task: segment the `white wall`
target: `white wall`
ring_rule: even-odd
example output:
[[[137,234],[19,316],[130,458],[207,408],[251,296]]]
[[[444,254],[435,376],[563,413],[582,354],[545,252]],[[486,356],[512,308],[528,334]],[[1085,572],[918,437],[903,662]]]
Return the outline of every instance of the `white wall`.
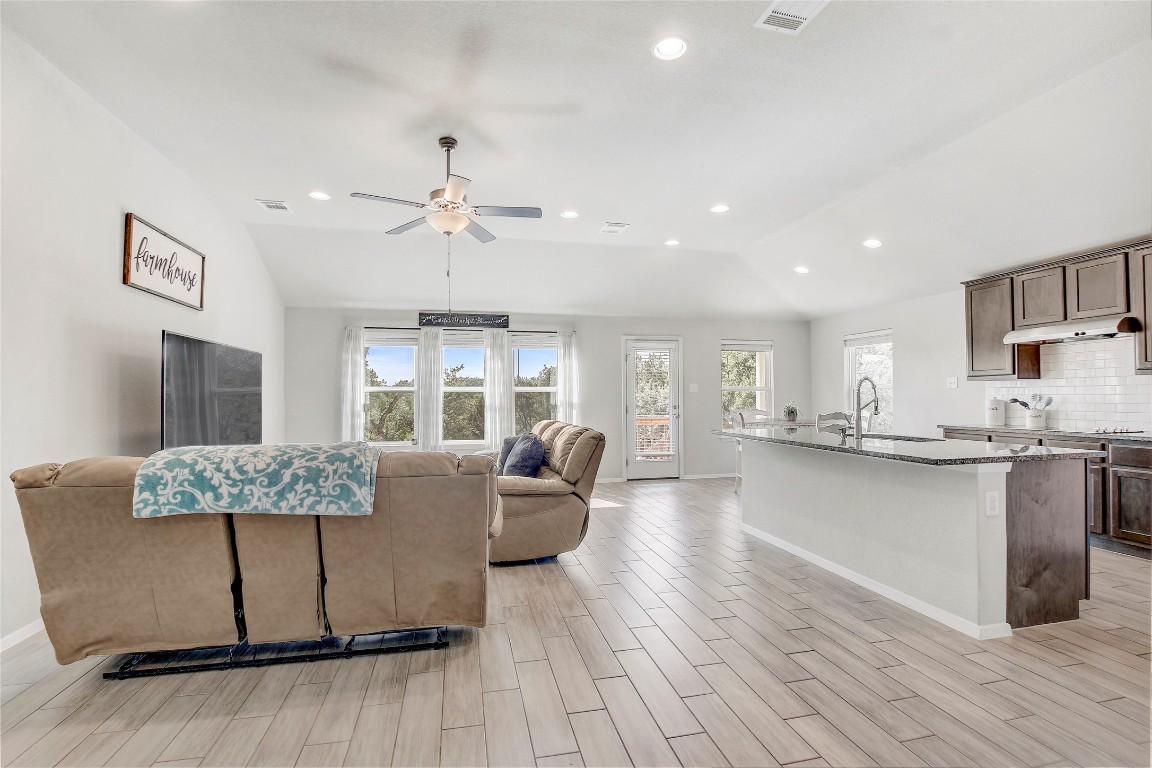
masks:
[[[621,478],[623,473],[622,431],[623,387],[622,335],[666,335],[683,337],[683,474],[688,475],[728,474],[735,471],[734,449],[707,432],[720,424],[719,344],[723,338],[767,340],[774,341],[774,379],[777,407],[794,398],[807,413],[809,402],[809,346],[807,322],[773,322],[742,319],[716,320],[512,315],[512,328],[526,330],[575,330],[580,376],[580,400],[577,421],[605,432],[608,443],[599,474],[599,478]],[[289,441],[332,441],[340,439],[340,348],[344,326],[354,324],[391,327],[415,327],[416,312],[379,312],[331,309],[288,308],[285,314],[286,436]],[[698,384],[698,392],[689,392],[691,384]]]
[[[0,387],[2,391],[0,461],[4,474],[25,466],[109,454],[146,455],[159,449],[161,329],[167,329],[262,352],[264,371],[264,438],[269,442],[283,440],[283,304],[245,228],[223,212],[213,198],[4,27],[2,47],[2,191],[0,254],[3,281],[0,293]],[[121,284],[124,213],[130,210],[207,254],[205,311],[199,312]],[[12,485],[5,481],[0,502],[2,609],[0,636],[8,636],[38,619],[39,595]]]
[[[939,437],[938,424],[983,423],[985,389],[983,382],[966,382],[966,352],[963,288],[933,296],[821,318],[811,322],[812,398],[816,409],[823,412],[850,408],[845,395],[843,339],[845,335],[888,328],[893,332],[894,378],[894,433]],[[957,378],[957,389],[946,388],[947,377]]]

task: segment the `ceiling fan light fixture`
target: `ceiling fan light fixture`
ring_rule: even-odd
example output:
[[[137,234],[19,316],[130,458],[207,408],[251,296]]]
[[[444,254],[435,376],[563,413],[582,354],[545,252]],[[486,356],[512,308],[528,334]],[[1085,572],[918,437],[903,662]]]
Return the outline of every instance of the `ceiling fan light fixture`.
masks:
[[[683,38],[677,37],[670,37],[659,41],[653,48],[652,52],[655,57],[661,60],[673,60],[683,56],[687,49],[687,43]]]
[[[425,219],[429,225],[439,233],[447,235],[452,235],[457,234],[465,229],[469,225],[470,221],[466,215],[449,211],[439,211],[427,215]]]

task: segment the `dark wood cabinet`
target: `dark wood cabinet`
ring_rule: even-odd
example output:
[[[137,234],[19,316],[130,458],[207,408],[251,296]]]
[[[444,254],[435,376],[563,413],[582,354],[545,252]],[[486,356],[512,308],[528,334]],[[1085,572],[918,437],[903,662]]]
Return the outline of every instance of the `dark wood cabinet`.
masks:
[[[1121,252],[1109,255],[1071,263],[1065,267],[1067,316],[1069,320],[1082,319],[1126,313],[1129,309],[1127,253]]]
[[[942,435],[946,439],[958,439],[985,442],[989,442],[989,435],[985,433],[968,432],[952,430],[945,430]]]
[[[1099,534],[1105,533],[1109,513],[1106,503],[1108,478],[1104,464],[1105,458],[1094,458],[1087,461],[1086,492],[1086,514],[1090,531]],[[1084,439],[1044,437],[1042,445],[1049,447],[1107,451],[1107,443]]]
[[[1040,377],[1038,347],[1026,345],[1006,345],[1003,341],[1005,335],[1013,329],[1013,294],[1012,279],[1008,277],[966,285],[965,298],[966,312],[968,379],[998,379],[1011,378],[1036,379]]]
[[[1109,484],[1110,532],[1113,537],[1146,545],[1152,544],[1152,470],[1125,466],[1112,466],[1109,472]]]
[[[1065,297],[1065,272],[1063,267],[1053,267],[1021,273],[1012,277],[1014,305],[1013,329],[1057,323],[1066,320]]]
[[[1034,438],[1013,434],[1003,434],[993,433],[990,437],[991,442],[1016,445],[1031,445],[1038,446],[1042,444],[1040,438]]]
[[[1130,252],[1128,260],[1129,288],[1131,297],[1130,311],[1137,316],[1141,324],[1141,330],[1135,334],[1136,373],[1152,374],[1152,248],[1146,247]]]
[[[1089,464],[1088,471],[1088,479],[1087,496],[1089,529],[1092,533],[1103,534],[1107,532],[1105,526],[1108,518],[1107,497],[1107,484],[1106,467],[1101,464]]]

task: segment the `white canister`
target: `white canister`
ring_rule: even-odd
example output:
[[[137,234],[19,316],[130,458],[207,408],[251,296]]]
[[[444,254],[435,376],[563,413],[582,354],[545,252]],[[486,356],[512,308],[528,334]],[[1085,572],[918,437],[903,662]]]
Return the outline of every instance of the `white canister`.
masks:
[[[1006,401],[996,398],[986,400],[985,415],[985,426],[1005,426],[1006,422]]]
[[[1034,408],[1026,411],[1025,416],[1025,425],[1027,429],[1036,430],[1046,430],[1047,414],[1046,410],[1038,410]]]

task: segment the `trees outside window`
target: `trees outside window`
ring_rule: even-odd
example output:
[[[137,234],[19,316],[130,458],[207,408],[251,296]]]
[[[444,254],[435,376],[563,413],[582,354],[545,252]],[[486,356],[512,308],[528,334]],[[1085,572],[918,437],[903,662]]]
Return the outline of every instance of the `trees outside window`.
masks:
[[[515,425],[517,433],[528,432],[538,421],[556,419],[558,382],[557,373],[557,349],[554,342],[549,346],[520,346],[514,340],[513,351],[513,370]]]
[[[456,347],[446,345],[443,349],[444,370],[443,389],[443,414],[442,439],[446,442],[483,442],[485,438],[485,396],[484,391],[485,369],[485,349],[481,346]]]
[[[857,385],[862,377],[867,376],[875,382],[878,391],[880,415],[873,415],[871,407],[864,413],[863,418],[869,432],[892,433],[894,424],[894,386],[894,348],[890,331],[845,337],[845,381],[850,412],[857,404],[855,400]],[[866,384],[862,392],[865,403],[871,399],[871,390]]]
[[[745,410],[759,410],[771,413],[773,407],[772,394],[772,342],[733,342],[721,342],[721,386],[722,428],[739,426],[737,412]]]
[[[418,399],[423,393],[436,391],[437,381],[423,381],[417,370],[419,335],[414,329],[371,329],[366,333],[363,353],[364,415],[362,440],[396,447],[417,445]],[[486,382],[492,371],[483,335],[478,331],[445,331],[442,346],[442,403],[441,440],[449,445],[486,442]],[[557,335],[550,333],[510,332],[509,341],[512,369],[501,395],[510,397],[516,432],[528,431],[539,421],[557,418],[559,406],[559,353]]]
[[[416,349],[415,342],[398,342],[367,346],[364,353],[365,397],[364,440],[369,442],[414,444],[415,440],[415,365]]]

